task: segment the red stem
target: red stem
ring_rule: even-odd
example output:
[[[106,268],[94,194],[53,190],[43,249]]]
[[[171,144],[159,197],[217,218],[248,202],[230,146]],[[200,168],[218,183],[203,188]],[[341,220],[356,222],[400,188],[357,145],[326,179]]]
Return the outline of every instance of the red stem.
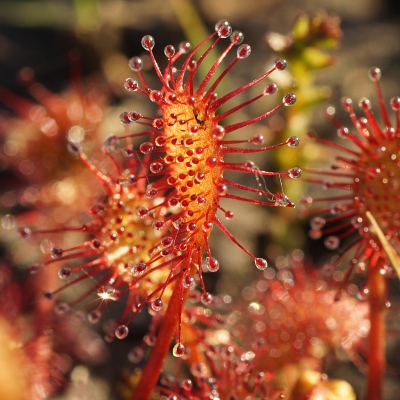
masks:
[[[181,280],[178,280],[175,285],[173,293],[170,299],[166,313],[160,328],[156,343],[143,370],[141,379],[133,395],[132,400],[145,400],[149,398],[156,385],[171,343],[173,337],[176,332],[180,316],[182,304],[184,300],[179,298],[182,294],[181,285]],[[185,289],[183,293],[183,298],[186,298],[187,289]]]
[[[379,260],[371,266],[369,280],[369,286],[370,323],[371,325],[369,339],[368,372],[366,400],[380,400],[382,397],[382,392],[385,369],[385,354],[386,348],[385,344],[386,328],[385,324],[386,280],[385,276],[381,274],[380,270],[381,266],[381,260]]]

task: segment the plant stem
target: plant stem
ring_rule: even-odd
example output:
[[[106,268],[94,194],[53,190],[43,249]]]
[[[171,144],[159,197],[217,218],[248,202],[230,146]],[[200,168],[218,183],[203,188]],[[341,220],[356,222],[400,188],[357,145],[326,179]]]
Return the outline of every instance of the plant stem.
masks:
[[[156,343],[143,370],[141,379],[133,395],[132,400],[145,400],[149,398],[152,392],[155,387],[166,357],[169,350],[172,339],[176,331],[179,322],[182,304],[184,300],[179,298],[182,297],[181,280],[178,280],[175,285],[173,293],[169,301],[168,307],[157,337]],[[186,298],[187,289],[183,293],[183,298]]]
[[[385,354],[386,348],[385,343],[386,329],[385,322],[386,280],[385,276],[381,274],[380,269],[382,260],[380,258],[370,266],[369,285],[370,324],[368,364],[368,374],[366,400],[380,400],[382,397],[382,392],[385,369]]]

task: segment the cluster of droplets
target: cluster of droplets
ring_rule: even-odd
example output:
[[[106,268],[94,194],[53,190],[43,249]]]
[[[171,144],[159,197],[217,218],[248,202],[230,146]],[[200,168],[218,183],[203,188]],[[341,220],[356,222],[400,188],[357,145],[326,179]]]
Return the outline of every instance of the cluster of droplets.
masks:
[[[369,333],[368,307],[366,303],[360,302],[352,297],[357,291],[356,285],[343,286],[344,274],[340,272],[317,271],[314,266],[305,265],[303,260],[304,254],[298,249],[289,257],[279,257],[276,261],[277,269],[269,268],[264,272],[264,277],[243,290],[243,296],[248,302],[247,309],[242,307],[227,319],[232,325],[231,332],[236,341],[251,349],[255,353],[254,367],[257,371],[269,367],[277,371],[281,368],[300,359],[314,359],[313,363],[321,365],[326,356],[337,350],[344,351],[352,360],[357,360],[356,353],[360,348],[360,344]]]
[[[164,307],[164,302],[168,301],[171,291],[168,286],[173,281],[167,255],[161,251],[169,245],[169,237],[162,237],[164,224],[163,220],[166,210],[151,190],[135,180],[135,175],[142,173],[137,165],[131,163],[127,175],[132,182],[127,183],[123,174],[118,172],[113,174],[103,173],[90,162],[79,146],[71,145],[70,150],[81,158],[104,186],[109,196],[107,202],[94,204],[90,209],[94,219],[85,225],[54,230],[32,230],[26,227],[19,229],[20,237],[28,238],[36,235],[63,234],[69,231],[82,232],[92,237],[74,247],[66,248],[50,245],[46,251],[48,259],[41,263],[32,265],[29,269],[30,274],[35,274],[52,263],[62,264],[58,271],[59,278],[67,284],[56,290],[49,290],[43,293],[43,298],[52,300],[57,293],[89,276],[95,281],[94,286],[73,303],[84,300],[89,295],[96,294],[98,300],[97,307],[88,313],[88,322],[97,323],[100,319],[102,311],[108,302],[119,300],[125,293],[129,293],[126,310],[121,320],[129,320],[107,333],[107,340],[111,340],[115,337],[122,339],[128,335],[127,323],[150,302],[153,310],[159,313]],[[59,303],[56,307],[57,314],[68,307],[68,303]],[[110,141],[107,139],[106,153],[110,158]],[[75,267],[71,267],[67,264],[71,259],[75,260]],[[116,146],[114,142],[113,147],[113,156],[116,156]],[[84,259],[84,263],[76,264],[79,259]]]
[[[29,68],[23,68],[19,73],[19,79],[27,88],[30,94],[38,102],[33,102],[18,96],[0,86],[1,102],[18,116],[1,115],[0,134],[2,141],[0,151],[2,158],[6,161],[8,170],[16,176],[22,184],[15,185],[15,178],[3,186],[0,195],[1,202],[5,207],[10,208],[20,204],[42,210],[58,224],[66,222],[69,218],[74,217],[74,206],[87,207],[96,195],[96,186],[88,187],[81,164],[75,160],[64,150],[68,141],[78,144],[84,141],[94,147],[101,142],[101,125],[104,109],[109,99],[99,82],[93,81],[85,85],[75,78],[66,91],[60,94],[53,93],[35,80],[33,71]]]
[[[215,296],[212,303],[208,305],[198,303],[199,296],[192,296],[184,311],[182,330],[184,335],[187,339],[187,346],[184,348],[178,344],[174,346],[174,351],[178,350],[177,356],[182,358],[190,373],[190,378],[179,379],[179,375],[175,377],[164,375],[160,378],[160,392],[167,398],[182,397],[196,399],[219,399],[223,398],[238,399],[251,395],[261,399],[272,399],[276,400],[285,398],[284,391],[274,389],[271,383],[273,373],[265,371],[255,371],[254,366],[255,352],[242,349],[236,342],[231,340],[227,322],[230,310],[229,303],[233,300],[228,296]],[[172,397],[167,397],[168,393]]]
[[[394,250],[398,243],[398,231],[400,227],[400,216],[396,205],[400,200],[398,192],[400,179],[400,163],[398,159],[400,127],[399,121],[400,97],[393,97],[390,101],[390,105],[396,116],[396,125],[392,124],[380,90],[379,81],[381,77],[381,70],[375,66],[369,70],[369,77],[375,84],[384,127],[380,126],[372,111],[371,102],[366,98],[361,98],[358,104],[365,116],[359,117],[355,113],[352,100],[346,97],[342,99],[343,107],[350,117],[355,130],[345,126],[335,118],[335,110],[332,106],[327,109],[327,117],[335,124],[339,138],[353,144],[350,148],[344,144],[333,142],[310,135],[314,139],[342,152],[336,158],[337,164],[333,165],[331,171],[317,171],[322,178],[312,178],[307,180],[320,184],[327,190],[342,190],[346,193],[313,199],[305,198],[304,202],[307,211],[309,203],[320,204],[328,201],[328,207],[314,208],[310,212],[322,214],[311,219],[310,237],[317,239],[325,235],[325,244],[328,249],[338,249],[342,240],[354,233],[359,235],[357,242],[348,248],[358,247],[351,266],[365,264],[372,255],[379,253],[385,259],[384,247],[377,235],[376,228],[370,229],[374,222]],[[387,276],[393,275],[393,269],[388,267]],[[321,215],[328,212],[330,216]],[[358,268],[359,273],[364,269]],[[386,263],[391,263],[386,259]]]

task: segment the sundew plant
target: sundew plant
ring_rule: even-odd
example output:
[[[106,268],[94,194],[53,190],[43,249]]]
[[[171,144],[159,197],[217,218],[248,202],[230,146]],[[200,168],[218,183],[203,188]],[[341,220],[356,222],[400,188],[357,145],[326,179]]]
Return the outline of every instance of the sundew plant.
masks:
[[[313,9],[289,11],[283,18],[280,4],[227,5],[227,17],[211,4],[207,18],[189,1],[158,3],[152,5],[128,0],[110,8],[103,2],[67,6],[54,2],[45,22],[38,19],[39,2],[33,2],[25,24],[59,25],[55,12],[64,14],[69,37],[63,44],[45,33],[59,30],[29,28],[43,48],[17,63],[17,42],[6,45],[4,69],[14,76],[0,82],[1,244],[0,283],[1,399],[113,399],[213,400],[254,399],[396,399],[385,379],[395,382],[397,366],[392,353],[398,334],[396,295],[400,270],[398,228],[400,224],[398,182],[400,97],[384,81],[392,78],[385,64],[360,68],[354,82],[345,74],[339,86],[336,79],[348,58],[345,29],[340,31],[340,14]],[[46,58],[46,43],[64,50],[52,61]],[[167,18],[176,18],[183,33],[166,28]],[[152,7],[159,10],[159,25],[147,17]],[[66,73],[62,80],[55,75],[61,63]],[[364,83],[359,93],[351,84],[358,80]],[[269,23],[261,29],[261,11]],[[133,30],[125,19],[132,13]],[[22,24],[18,12],[12,21]],[[358,103],[349,98],[356,94],[361,98]]]

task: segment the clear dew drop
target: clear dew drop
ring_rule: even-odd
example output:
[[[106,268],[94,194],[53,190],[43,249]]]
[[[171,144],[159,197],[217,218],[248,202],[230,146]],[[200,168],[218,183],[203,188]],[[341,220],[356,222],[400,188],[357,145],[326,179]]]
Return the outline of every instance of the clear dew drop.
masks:
[[[68,142],[67,145],[67,150],[72,154],[76,156],[78,156],[82,153],[82,149],[80,145],[78,143]]]
[[[30,237],[32,234],[32,232],[30,228],[26,227],[23,227],[18,229],[18,233],[19,237],[24,238]]]
[[[328,106],[325,112],[325,113],[328,118],[334,116],[336,112],[336,109],[332,106]]]
[[[283,194],[277,194],[279,195],[275,195],[275,205],[284,207],[293,206],[293,202],[291,201],[287,195]]]
[[[362,288],[362,289],[358,291],[356,295],[357,299],[363,301],[363,300],[367,300],[369,297],[369,289],[367,288]]]
[[[148,189],[147,187],[146,193],[146,197],[150,199],[151,199],[155,198],[158,194],[158,190],[154,188],[150,187]]]
[[[121,325],[117,327],[115,331],[115,336],[119,339],[124,339],[128,336],[129,330],[127,326],[125,325]]]
[[[131,69],[136,72],[142,70],[143,66],[143,62],[141,58],[136,56],[130,59],[128,63],[130,69]]]
[[[228,24],[225,25],[220,27],[217,32],[219,37],[224,38],[226,38],[230,36],[232,32],[232,27]]]
[[[293,93],[287,93],[283,98],[283,102],[285,106],[291,106],[296,103],[297,98],[295,94]]]
[[[164,165],[162,163],[158,162],[155,162],[150,164],[149,168],[152,173],[157,173],[161,171],[163,169]]]
[[[176,343],[174,347],[173,348],[173,355],[180,358],[181,357],[185,354],[185,348],[183,344],[181,343]]]
[[[28,269],[29,274],[33,274],[31,275],[38,273],[43,266],[44,265],[38,264],[37,263],[32,265],[28,268]]]
[[[142,118],[142,114],[138,111],[136,110],[132,110],[128,112],[127,111],[127,116],[130,122],[135,122]]]
[[[330,236],[325,239],[324,243],[327,249],[334,250],[338,248],[340,244],[340,239],[336,236]]]
[[[205,264],[206,269],[210,272],[214,272],[218,271],[219,267],[219,261],[215,258],[211,257],[207,257],[205,261],[206,261]]]
[[[222,140],[224,138],[225,134],[225,128],[223,126],[219,125],[217,125],[213,130],[213,137],[214,137],[218,140]]]
[[[168,201],[168,205],[171,207],[176,207],[179,203],[179,199],[175,197],[171,197]],[[174,224],[173,222],[172,224]]]
[[[109,154],[113,154],[114,153],[118,150],[119,146],[119,139],[117,136],[113,135],[112,135],[108,137],[107,137],[104,142],[102,146],[103,153],[104,152],[105,152]]]
[[[127,112],[122,112],[119,117],[120,121],[122,125],[128,125],[132,122],[129,117],[129,113]]]
[[[176,102],[177,98],[176,94],[174,93],[167,93],[165,97],[165,98],[170,104],[174,104]]]
[[[212,304],[213,298],[213,297],[210,293],[206,292],[203,292],[200,299],[204,305],[208,305]]]
[[[128,360],[133,363],[137,363],[141,361],[143,357],[144,353],[143,349],[141,347],[137,346],[135,347],[133,347],[128,353]]]
[[[333,215],[337,215],[341,214],[343,210],[342,208],[343,207],[335,203],[330,205],[330,213]]]
[[[209,221],[205,221],[202,225],[202,228],[203,232],[209,232],[211,231],[213,227],[213,223]]]
[[[192,375],[196,377],[200,377],[207,376],[208,367],[203,363],[193,363],[190,367],[190,371]]]
[[[110,343],[112,343],[113,342],[115,338],[115,334],[112,332],[110,333],[108,333],[104,335],[104,338],[105,342]]]
[[[392,110],[397,111],[400,109],[400,97],[398,96],[397,96],[390,99],[390,105],[392,109]]]
[[[89,312],[87,316],[88,321],[93,324],[97,323],[100,319],[101,318],[101,314],[100,310],[94,310],[90,312]]]
[[[230,37],[230,41],[235,44],[238,45],[239,45],[243,42],[244,38],[243,32],[236,30],[234,31],[233,31]]]
[[[153,49],[155,44],[155,41],[153,37],[149,35],[146,35],[142,38],[141,43],[142,47],[146,50],[149,51]]]
[[[185,288],[190,289],[190,290],[194,288],[195,284],[195,282],[194,278],[190,276],[186,276],[183,280],[182,282],[182,286]]]
[[[147,207],[139,206],[136,209],[136,215],[140,218],[144,218],[148,215],[149,211]]]
[[[171,45],[166,45],[164,49],[164,53],[168,59],[170,59],[174,56],[176,51],[175,52],[175,47]]]
[[[358,104],[360,108],[361,109],[365,111],[370,110],[372,109],[371,103],[369,99],[365,97],[364,97],[360,99]]]
[[[153,311],[158,312],[163,308],[163,300],[162,302],[161,298],[157,298],[151,302],[151,307]]]
[[[358,216],[354,217],[350,220],[351,224],[355,229],[358,229],[361,225],[363,221],[364,220],[360,217],[356,217]]]
[[[164,124],[163,120],[159,118],[158,119],[154,119],[153,124],[152,123],[153,127],[154,127],[159,130],[163,128]]]
[[[40,248],[42,252],[42,253],[46,254],[51,253],[52,249],[54,246],[53,242],[51,240],[47,239],[43,239],[40,244]]]
[[[228,191],[228,189],[226,185],[224,184],[219,184],[216,189],[217,193],[218,196],[223,197],[227,195]]]
[[[321,229],[325,226],[326,221],[324,218],[320,217],[315,217],[310,221],[310,225],[312,229],[320,230]]]
[[[151,101],[156,103],[159,102],[163,99],[163,95],[161,91],[156,90],[152,90],[149,95],[149,98]]]
[[[317,229],[311,229],[308,233],[310,238],[314,240],[316,240],[322,237],[322,233],[321,230]]]
[[[279,58],[275,60],[275,68],[280,71],[285,70],[288,64],[286,60],[282,58]]]
[[[380,80],[381,76],[381,72],[380,68],[376,67],[372,67],[368,72],[368,75],[370,79],[374,82],[376,82]]]
[[[62,302],[55,305],[54,310],[57,315],[63,315],[70,311],[70,306],[66,302]]]
[[[185,41],[184,41],[179,44],[179,52],[183,54],[187,54],[190,50],[191,48],[191,44],[189,42]]]
[[[368,125],[368,119],[364,117],[360,117],[357,121],[358,127],[362,129],[367,129]]]
[[[54,292],[53,290],[49,290],[47,291],[46,291],[42,293],[42,297],[47,300],[52,300],[54,297]]]
[[[147,264],[143,262],[139,262],[138,264],[134,265],[133,269],[133,273],[135,276],[139,276],[144,274],[147,270]]]
[[[56,259],[60,259],[63,255],[63,250],[61,248],[57,247],[53,247],[50,251],[51,258]]]
[[[187,67],[187,70],[190,71],[196,71],[197,67],[197,61],[193,60],[192,60],[188,63]],[[190,104],[190,101],[189,102]]]
[[[347,97],[343,97],[341,100],[342,105],[344,109],[348,112],[351,112],[352,108],[352,103],[353,103],[352,99]]]
[[[287,140],[287,146],[292,148],[297,147],[300,143],[300,139],[296,136],[290,136]]]
[[[217,32],[222,29],[222,28],[230,25],[228,21],[224,19],[220,19],[215,25],[215,27],[214,27],[216,32]]]
[[[348,128],[344,126],[341,126],[341,127],[337,129],[337,133],[338,137],[342,138],[346,138],[349,134],[350,132]]]
[[[166,141],[165,137],[159,136],[155,138],[155,143],[157,147],[163,147],[165,145]]]
[[[145,142],[141,144],[139,148],[142,154],[147,154],[153,151],[154,147],[153,143],[149,142]]]
[[[213,156],[206,158],[206,165],[211,168],[215,167],[217,165],[218,161],[219,160],[215,157],[211,157]]]
[[[269,84],[264,88],[263,93],[265,95],[272,95],[276,93],[278,89],[278,86],[274,83],[270,83],[272,84]]]
[[[127,78],[124,83],[124,88],[128,91],[137,91],[139,86],[137,81],[131,78]]]
[[[190,379],[184,379],[181,384],[182,389],[186,391],[191,391],[193,387],[193,383],[192,382]]]
[[[161,221],[154,221],[152,224],[153,229],[158,231],[162,230],[163,226],[164,228],[164,223]]]
[[[59,278],[64,280],[69,278],[71,275],[71,269],[66,267],[59,269],[58,274]]]
[[[262,145],[264,142],[264,136],[262,135],[256,134],[256,136],[255,134],[251,140],[252,143],[256,145]]]
[[[350,110],[351,112],[352,104],[352,99],[347,97],[343,97],[341,100],[342,105],[345,110],[349,112]]]
[[[266,260],[262,258],[255,258],[254,260],[256,268],[260,270],[265,270],[268,266],[268,264]]]
[[[301,177],[302,173],[301,169],[298,167],[293,167],[288,171],[289,175],[289,177],[293,179],[297,179]]]
[[[237,58],[239,59],[243,59],[249,57],[251,53],[251,46],[247,44],[243,44],[239,46],[237,50]]]

